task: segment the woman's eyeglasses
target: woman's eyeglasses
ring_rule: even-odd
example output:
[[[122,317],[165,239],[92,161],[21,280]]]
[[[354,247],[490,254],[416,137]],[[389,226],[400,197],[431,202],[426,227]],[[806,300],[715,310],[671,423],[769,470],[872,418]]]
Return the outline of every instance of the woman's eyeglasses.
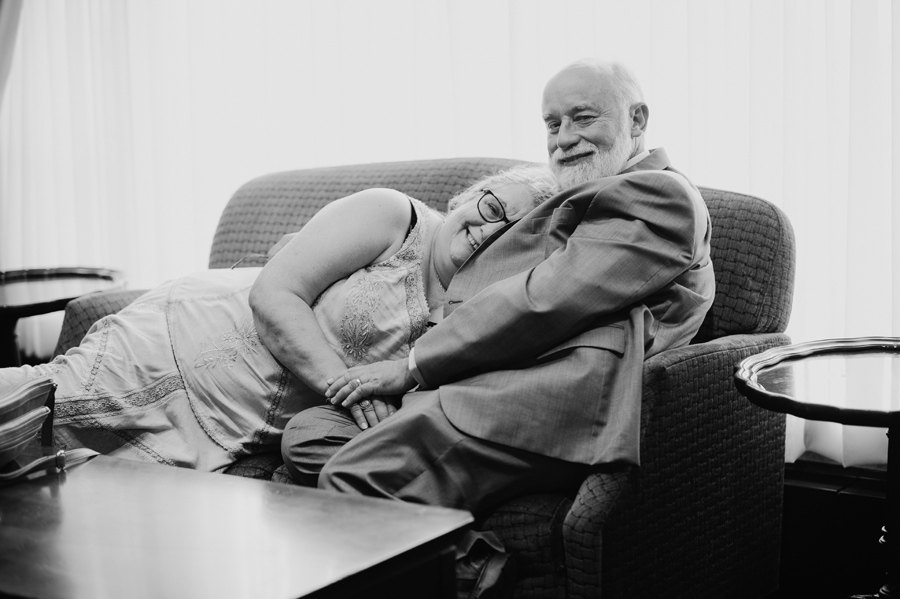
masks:
[[[506,217],[505,209],[499,199],[495,196],[491,190],[487,189],[481,189],[482,195],[478,201],[477,206],[479,213],[484,220],[488,223],[502,222],[507,223],[511,222]]]

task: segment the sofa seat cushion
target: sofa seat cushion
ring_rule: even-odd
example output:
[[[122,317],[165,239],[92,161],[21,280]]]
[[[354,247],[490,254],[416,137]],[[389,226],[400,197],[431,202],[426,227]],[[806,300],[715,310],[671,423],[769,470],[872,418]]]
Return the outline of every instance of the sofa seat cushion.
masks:
[[[266,480],[272,480],[274,471],[283,464],[283,462],[280,451],[269,451],[252,455],[238,460],[225,469],[223,473],[250,478]]]

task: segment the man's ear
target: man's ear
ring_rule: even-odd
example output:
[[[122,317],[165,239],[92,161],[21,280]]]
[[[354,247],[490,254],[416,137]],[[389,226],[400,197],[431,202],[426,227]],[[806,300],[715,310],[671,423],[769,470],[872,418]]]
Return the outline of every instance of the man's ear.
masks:
[[[642,136],[646,129],[649,116],[649,109],[647,105],[642,102],[632,105],[630,109],[631,117],[631,137],[636,138]]]

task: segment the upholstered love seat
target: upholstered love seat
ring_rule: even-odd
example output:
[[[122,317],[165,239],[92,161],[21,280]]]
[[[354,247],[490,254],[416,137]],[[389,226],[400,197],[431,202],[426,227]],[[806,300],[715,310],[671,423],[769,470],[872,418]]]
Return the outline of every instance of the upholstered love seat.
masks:
[[[712,308],[692,345],[656,355],[645,364],[640,468],[597,467],[570,496],[548,494],[516,498],[482,519],[477,526],[495,531],[516,557],[518,567],[517,597],[727,598],[764,597],[778,587],[783,471],[784,416],[757,408],[737,393],[731,380],[735,364],[745,357],[790,342],[784,332],[790,314],[794,268],[794,242],[790,222],[776,206],[755,197],[701,187],[713,224],[712,251],[718,291]],[[298,229],[314,213],[331,200],[371,186],[393,187],[443,210],[449,197],[475,180],[518,161],[486,158],[460,158],[345,166],[275,173],[249,181],[234,194],[221,216],[211,250],[209,268],[226,268],[251,254],[264,254],[284,233]],[[78,343],[92,322],[127,305],[142,291],[130,290],[89,295],[69,304],[57,350],[59,354]],[[226,473],[269,480],[282,460],[276,450],[241,460]],[[262,265],[262,258],[250,257],[242,265]]]

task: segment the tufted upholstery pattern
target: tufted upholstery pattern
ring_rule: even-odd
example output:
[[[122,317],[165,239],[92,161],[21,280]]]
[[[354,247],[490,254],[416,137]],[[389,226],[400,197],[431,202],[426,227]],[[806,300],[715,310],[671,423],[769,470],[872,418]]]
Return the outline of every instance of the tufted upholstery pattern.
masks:
[[[107,315],[116,313],[139,297],[146,290],[131,290],[125,289],[88,294],[69,303],[66,307],[63,326],[53,355],[63,354],[70,348],[78,345],[93,323]]]
[[[782,334],[770,334],[759,340],[756,335],[736,335],[661,353],[646,363],[643,403],[642,466],[630,473],[630,483],[602,527],[604,547],[616,547],[615,553],[603,552],[603,584],[610,597],[762,597],[774,590],[778,579],[784,451],[784,416],[757,408],[737,393],[729,375],[741,358],[790,341]],[[692,589],[689,594],[671,593],[671,589]]]
[[[716,299],[693,342],[697,343],[736,333],[760,333],[785,330],[790,313],[793,292],[794,262],[794,241],[793,232],[785,214],[775,206],[751,196],[709,188],[700,188],[709,209],[713,228],[711,255],[716,271]],[[778,259],[789,255],[789,260]]]
[[[309,218],[330,201],[370,187],[386,187],[400,190],[442,211],[451,197],[481,178],[518,163],[508,159],[474,159],[460,158],[357,165],[284,172],[256,178],[239,189],[225,208],[215,234],[209,264],[210,268],[226,268],[251,253],[264,254],[286,233],[298,230]],[[261,258],[248,258],[242,265],[262,265]]]
[[[692,345],[657,354],[645,363],[640,468],[597,467],[571,495],[538,495],[518,498],[483,516],[477,526],[495,531],[514,554],[520,575],[515,590],[516,597],[703,598],[745,598],[766,596],[777,588],[779,559],[783,473],[784,416],[758,409],[738,394],[731,380],[735,364],[745,357],[790,341],[783,333],[790,314],[794,266],[794,237],[789,223],[781,210],[759,198],[701,187],[713,223],[712,254],[716,272],[717,292],[714,304]],[[461,158],[362,165],[277,173],[256,179],[238,189],[222,215],[210,255],[210,267],[227,267],[250,253],[264,254],[284,233],[297,229],[326,202],[370,186],[394,187],[441,209],[453,194],[487,173],[518,163],[506,159]],[[79,341],[93,321],[126,306],[140,291],[89,295],[69,303],[57,352],[63,352]],[[281,459],[276,452],[243,459],[229,468],[227,473],[270,480]]]

